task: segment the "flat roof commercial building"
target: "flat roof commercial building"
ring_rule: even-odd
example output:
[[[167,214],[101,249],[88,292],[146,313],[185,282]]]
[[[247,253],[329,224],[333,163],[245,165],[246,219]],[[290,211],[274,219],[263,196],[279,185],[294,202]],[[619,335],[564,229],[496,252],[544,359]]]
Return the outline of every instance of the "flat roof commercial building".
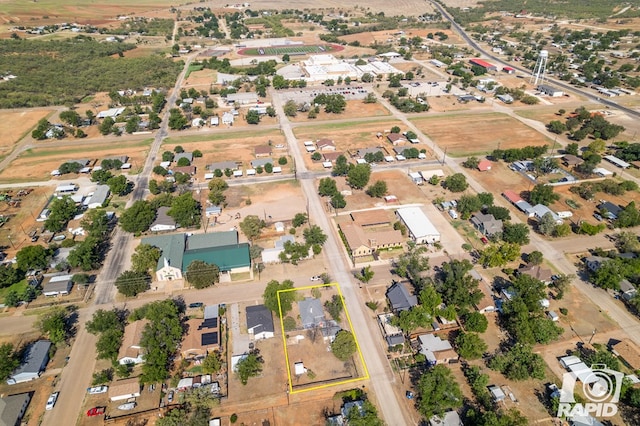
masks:
[[[402,221],[407,228],[410,237],[418,244],[431,244],[440,241],[441,234],[440,233],[419,207],[407,207],[396,210],[397,217]]]

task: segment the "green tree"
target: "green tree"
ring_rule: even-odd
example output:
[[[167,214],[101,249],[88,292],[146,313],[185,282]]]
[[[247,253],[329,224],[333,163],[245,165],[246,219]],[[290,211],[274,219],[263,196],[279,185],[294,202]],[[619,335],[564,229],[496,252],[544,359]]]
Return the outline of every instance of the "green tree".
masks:
[[[509,222],[505,222],[503,226],[502,238],[504,242],[520,245],[525,245],[529,243],[529,228],[526,224],[522,223],[513,224]]]
[[[45,228],[53,232],[60,232],[64,229],[68,221],[72,219],[75,216],[77,209],[75,202],[69,196],[65,196],[61,198],[55,198],[49,205],[50,212],[49,217],[44,221]]]
[[[322,245],[327,241],[327,237],[319,226],[313,225],[303,231],[303,235],[306,243],[310,245],[317,244]]]
[[[532,346],[518,343],[509,348],[509,350],[491,359],[489,363],[489,367],[502,373],[509,379],[519,381],[526,380],[530,378],[541,379],[545,378],[545,364],[543,358],[539,355],[532,352]]]
[[[260,121],[260,117],[259,113],[255,110],[249,110],[246,115],[246,122],[249,124],[258,124]]]
[[[468,332],[466,333],[463,332],[458,335],[455,340],[455,344],[458,350],[458,354],[463,358],[469,360],[479,359],[487,349],[487,345],[477,333]]]
[[[340,317],[343,310],[343,302],[342,298],[336,295],[333,295],[331,300],[326,301],[324,305],[327,311],[335,322],[340,322],[341,318]]]
[[[287,314],[291,310],[296,299],[296,292],[294,289],[294,283],[290,280],[285,280],[281,283],[276,280],[270,280],[268,283],[263,294],[264,305],[271,311],[275,313],[279,318],[281,311],[283,316]]]
[[[557,225],[556,221],[551,213],[547,212],[540,219],[537,224],[537,228],[540,233],[544,235],[551,235],[555,230]]]
[[[36,323],[36,328],[55,345],[59,344],[66,340],[70,325],[69,323],[68,312],[66,308],[60,307],[54,307],[39,315],[38,319]]]
[[[289,117],[296,117],[298,108],[296,102],[293,100],[288,100],[283,107],[285,115]]]
[[[471,215],[473,213],[480,211],[482,208],[482,203],[477,195],[462,195],[458,200],[456,208],[459,213],[461,214],[463,219],[468,219]]]
[[[184,128],[188,124],[187,118],[183,115],[181,110],[177,108],[170,109],[170,115],[168,121],[168,125],[171,130],[180,130]]]
[[[481,251],[479,262],[486,267],[493,267],[502,266],[517,259],[520,254],[520,248],[517,244],[505,242],[501,244],[493,244],[487,247],[485,250]]]
[[[5,381],[11,374],[20,364],[19,358],[15,352],[12,343],[4,343],[0,345],[0,380]]]
[[[530,264],[534,265],[538,265],[542,264],[544,257],[542,252],[535,250],[534,250],[527,255],[527,262]]]
[[[561,134],[567,130],[565,124],[558,120],[553,120],[547,124],[547,130],[555,134]]]
[[[560,199],[559,194],[554,193],[553,187],[546,185],[542,184],[538,184],[530,191],[529,198],[531,205],[542,204],[547,206]]]
[[[478,303],[482,297],[482,293],[478,288],[479,282],[467,273],[473,269],[473,265],[467,260],[458,260],[454,259],[449,262],[444,262],[441,267],[437,275],[437,279],[436,288],[441,296],[445,304],[457,307],[459,311],[472,306]]]
[[[96,335],[100,334],[112,329],[123,329],[121,316],[122,312],[115,309],[109,310],[98,309],[93,315],[91,320],[87,321],[85,325],[86,328],[89,333]]]
[[[372,403],[365,399],[361,410],[357,408],[353,408],[347,413],[347,417],[348,425],[353,426],[383,426],[385,425],[384,421],[379,418],[375,407]]]
[[[368,265],[368,266],[362,268],[359,274],[356,274],[356,278],[360,281],[366,284],[367,283],[372,279],[375,274],[375,272],[370,268],[372,267]]]
[[[188,282],[197,289],[209,287],[218,282],[219,282],[219,275],[220,271],[218,266],[214,264],[209,264],[200,260],[194,260],[187,266],[186,277]]]
[[[106,184],[109,179],[113,177],[113,175],[110,171],[103,169],[99,170],[97,170],[93,172],[91,176],[91,180],[100,184]],[[164,170],[166,169],[160,167],[161,166],[156,166],[162,168],[160,169]]]
[[[8,264],[0,265],[0,288],[8,287],[20,281],[24,278],[24,269],[15,268],[12,264]]]
[[[488,321],[486,317],[482,314],[478,312],[471,312],[465,316],[464,320],[465,328],[469,331],[483,333],[487,330],[488,326]]]
[[[331,198],[330,203],[333,208],[337,210],[337,209],[341,209],[346,207],[346,201],[344,197],[341,193],[335,193]]]
[[[301,226],[308,222],[308,218],[306,213],[297,213],[294,217],[292,221],[292,225],[296,228]]]
[[[201,212],[200,205],[193,197],[190,191],[174,198],[171,204],[171,208],[166,213],[173,218],[182,227],[190,227],[199,224],[201,219]]]
[[[192,165],[188,158],[184,157],[182,157],[178,160],[177,165],[179,167],[183,167]]]
[[[636,207],[635,201],[630,201],[620,212],[616,221],[615,222],[616,226],[623,228],[628,227],[632,227],[636,226],[640,224],[640,213]]]
[[[259,375],[262,371],[264,361],[260,355],[257,349],[250,353],[236,364],[236,370],[240,379],[242,384],[245,385],[247,384],[250,377],[255,377]]]
[[[347,174],[347,179],[346,181],[349,186],[355,189],[363,189],[368,183],[370,178],[371,172],[371,168],[369,164],[358,164],[353,167],[351,167]]]
[[[387,193],[387,183],[384,181],[376,181],[375,183],[371,185],[367,188],[366,192],[370,197],[379,198],[384,197]]]
[[[116,328],[112,328],[101,333],[96,342],[97,359],[105,359],[110,360],[113,362],[117,362],[118,355],[122,342],[123,334],[123,330]]]
[[[148,244],[139,244],[135,250],[131,257],[132,265],[132,271],[140,273],[148,273],[151,271],[155,271],[158,261],[161,255],[161,250]]]
[[[473,156],[472,156],[470,157],[469,157],[462,163],[463,167],[471,169],[477,169],[480,161],[477,157]]]
[[[247,238],[251,241],[259,237],[261,231],[265,226],[265,222],[255,215],[247,215],[239,225],[241,230]]]
[[[337,157],[335,165],[332,170],[332,175],[335,176],[346,176],[348,173],[350,169],[347,159],[344,155],[341,155]]]
[[[355,339],[352,333],[346,330],[340,330],[336,335],[334,340],[331,346],[331,351],[338,359],[342,361],[346,361],[350,359],[352,355],[356,353],[357,349]]]
[[[24,271],[31,269],[43,269],[47,267],[52,253],[51,249],[46,249],[39,245],[35,245],[31,246],[26,246],[19,250],[16,255],[16,261],[18,268]]]
[[[149,276],[147,273],[128,270],[120,274],[114,283],[120,293],[128,297],[132,297],[147,290],[149,286]]]
[[[462,173],[456,173],[449,176],[445,179],[444,184],[445,188],[453,192],[462,192],[467,189],[468,185],[466,178]]]
[[[320,196],[332,196],[338,193],[336,182],[334,179],[328,177],[326,178],[322,178],[319,183],[318,192]]]
[[[80,125],[81,123],[81,118],[79,114],[75,111],[71,110],[67,110],[60,113],[59,118],[60,116],[60,120],[69,125],[76,127]]]
[[[419,396],[417,400],[417,406],[418,410],[424,419],[429,419],[434,415],[441,415],[446,411],[450,409],[455,409],[461,406],[463,401],[462,394],[458,385],[450,370],[446,367],[442,365],[437,365],[429,371],[422,374],[417,384],[416,389]]]
[[[109,178],[106,182],[111,192],[118,195],[125,195],[129,190],[130,183],[129,182],[124,175],[121,175]]]
[[[132,206],[124,211],[120,217],[119,222],[122,229],[128,232],[137,233],[143,232],[149,229],[155,218],[156,212],[150,202],[143,200],[135,202]]]
[[[222,368],[222,360],[219,352],[215,351],[211,351],[205,358],[202,363],[203,372],[206,374],[217,374]]]

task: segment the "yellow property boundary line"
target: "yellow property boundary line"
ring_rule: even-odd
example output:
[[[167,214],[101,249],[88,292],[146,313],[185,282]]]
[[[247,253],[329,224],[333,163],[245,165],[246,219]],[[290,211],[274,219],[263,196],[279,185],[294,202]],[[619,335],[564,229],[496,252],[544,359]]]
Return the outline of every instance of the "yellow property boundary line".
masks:
[[[282,335],[288,379],[288,392],[291,394],[301,393],[340,385],[369,379],[369,373],[366,364],[353,328],[349,313],[344,302],[344,298],[338,283],[331,283],[329,284],[315,285],[277,291],[278,305]],[[343,309],[356,345],[358,355],[362,364],[364,375],[356,378],[329,384],[321,385],[294,391],[293,388],[291,374],[291,368],[289,361],[285,331],[284,326],[280,297],[280,293],[303,290],[310,290],[316,288],[323,288],[325,287],[335,287],[342,303]]]

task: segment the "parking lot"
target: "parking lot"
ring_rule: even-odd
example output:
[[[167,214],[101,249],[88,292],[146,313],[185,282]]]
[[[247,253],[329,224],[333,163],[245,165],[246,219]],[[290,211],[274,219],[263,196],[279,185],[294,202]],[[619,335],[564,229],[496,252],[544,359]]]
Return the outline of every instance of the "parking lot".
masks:
[[[345,97],[345,100],[363,100],[370,91],[363,86],[337,86],[335,87],[317,87],[298,90],[294,90],[286,92],[282,92],[281,95],[285,101],[292,100],[298,103],[310,102],[317,96],[321,94],[339,94]]]

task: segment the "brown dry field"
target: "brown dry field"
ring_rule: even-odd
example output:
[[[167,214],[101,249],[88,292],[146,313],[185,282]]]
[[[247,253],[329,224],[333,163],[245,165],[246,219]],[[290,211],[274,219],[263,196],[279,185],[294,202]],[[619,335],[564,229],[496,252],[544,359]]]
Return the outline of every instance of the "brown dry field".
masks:
[[[326,113],[322,107],[320,111],[315,119],[310,119],[307,117],[308,113],[299,113],[294,117],[289,117],[290,121],[295,123],[302,122],[309,122],[333,120],[344,120],[353,118],[372,117],[379,117],[390,116],[390,111],[378,102],[369,104],[365,103],[361,100],[346,100],[347,105],[343,113],[340,114]]]
[[[223,128],[210,130],[203,129],[200,133],[192,136],[178,137],[171,137],[166,140],[161,148],[161,152],[168,150],[172,152],[175,146],[180,145],[188,152],[199,150],[203,153],[203,157],[194,159],[193,165],[197,167],[196,177],[203,179],[206,172],[205,166],[214,162],[223,161],[243,161],[243,169],[251,168],[249,162],[255,158],[254,151],[255,147],[261,145],[267,145],[269,140],[272,140],[273,153],[272,158],[276,159],[282,156],[287,156],[286,141],[279,131],[274,129],[262,130],[258,127],[255,132],[225,132]],[[290,160],[287,166],[283,166],[283,173],[288,172],[288,168],[292,165]],[[281,149],[274,148],[278,144],[285,144],[285,148]],[[159,157],[158,164],[162,161]]]
[[[327,123],[319,125],[299,127],[294,127],[293,131],[300,144],[303,153],[305,148],[301,145],[305,141],[326,138],[333,140],[336,145],[336,151],[341,152],[354,151],[361,148],[381,146],[389,150],[393,148],[390,143],[383,138],[377,138],[376,133],[393,128],[391,127],[403,125],[399,120],[375,120],[359,122],[351,122]],[[318,170],[322,169],[322,164],[313,164],[309,154],[305,158],[305,164],[312,170]]]
[[[360,42],[361,45],[366,46],[376,43],[381,44],[386,44],[388,39],[399,39],[403,37],[408,39],[417,36],[425,38],[430,33],[434,33],[440,31],[444,33],[449,37],[446,41],[446,43],[456,44],[462,42],[459,36],[451,30],[435,28],[415,28],[411,29],[405,29],[403,35],[395,35],[399,31],[391,30],[387,30],[352,34],[339,37],[349,43],[356,41]]]
[[[216,82],[217,74],[217,70],[207,69],[202,70],[190,73],[189,77],[184,80],[182,87],[187,89],[193,87],[199,90],[205,89],[207,92],[211,84]]]
[[[457,156],[477,155],[490,152],[499,147],[503,149],[522,147],[532,145],[550,144],[549,140],[544,138],[537,132],[512,118],[500,113],[487,113],[489,114],[450,115],[434,117],[423,117],[411,119],[418,127],[443,149],[447,149],[448,155]]]
[[[426,202],[425,196],[420,187],[412,183],[405,170],[395,170],[375,171],[375,168],[370,179],[370,184],[381,179],[387,183],[389,195],[395,195],[399,200],[395,205]],[[344,196],[347,203],[346,210],[357,210],[378,207],[384,207],[388,205],[382,198],[373,198],[369,196],[363,191],[353,190],[351,195]],[[344,177],[336,177],[338,190],[348,190],[349,188]],[[410,168],[418,170],[417,162],[407,164],[413,166]]]
[[[50,172],[58,167],[67,160],[85,158],[93,160],[100,160],[104,157],[127,154],[134,169],[142,166],[146,157],[151,139],[129,143],[118,141],[114,143],[99,143],[74,146],[58,147],[54,145],[34,148],[21,153],[11,164],[0,173],[0,181],[11,182],[43,180],[51,179]],[[60,177],[60,180],[66,180],[77,177],[75,174]],[[38,167],[34,167],[34,162],[38,163]]]
[[[48,116],[54,110],[50,109],[39,109],[13,110],[0,110],[0,133],[3,137],[0,141],[0,158],[4,157],[10,153],[13,149],[15,144],[23,137],[28,134],[41,118]]]
[[[430,111],[435,112],[442,112],[465,111],[472,110],[475,112],[481,110],[491,111],[491,101],[482,103],[473,101],[465,103],[459,102],[456,96],[450,96],[432,96],[428,97],[428,102],[430,107]]]

